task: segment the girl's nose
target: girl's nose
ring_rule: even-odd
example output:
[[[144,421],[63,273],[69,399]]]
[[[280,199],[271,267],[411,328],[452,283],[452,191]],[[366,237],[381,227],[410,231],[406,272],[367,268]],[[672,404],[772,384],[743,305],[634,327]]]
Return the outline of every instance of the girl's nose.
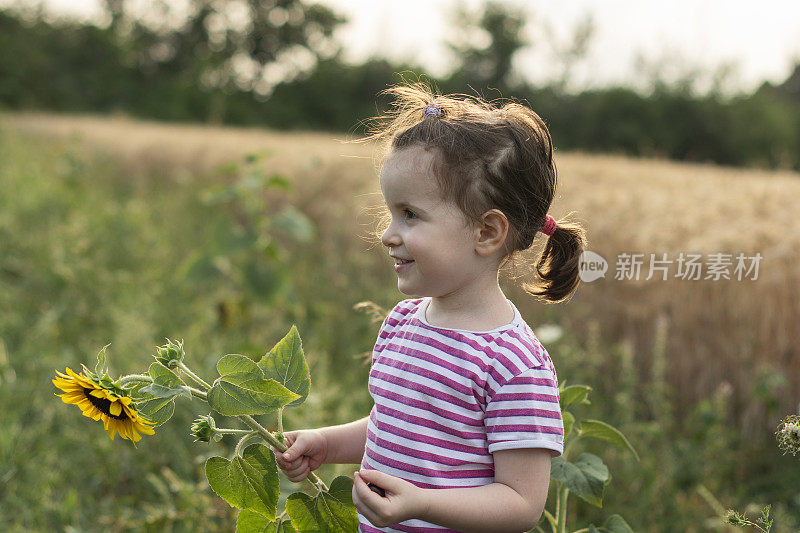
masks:
[[[394,229],[394,224],[390,224],[382,234],[381,239],[382,244],[388,247],[397,246],[401,244],[400,237]]]

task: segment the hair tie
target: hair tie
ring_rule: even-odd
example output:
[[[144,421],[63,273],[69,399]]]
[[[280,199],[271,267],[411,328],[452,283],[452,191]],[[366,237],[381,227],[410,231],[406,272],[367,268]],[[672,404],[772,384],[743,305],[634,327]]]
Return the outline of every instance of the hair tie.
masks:
[[[546,235],[551,236],[554,232],[557,226],[556,222],[554,218],[548,214],[542,227],[540,231]]]
[[[441,108],[435,103],[429,103],[424,109],[424,116],[433,116],[437,117],[441,116],[442,112]]]

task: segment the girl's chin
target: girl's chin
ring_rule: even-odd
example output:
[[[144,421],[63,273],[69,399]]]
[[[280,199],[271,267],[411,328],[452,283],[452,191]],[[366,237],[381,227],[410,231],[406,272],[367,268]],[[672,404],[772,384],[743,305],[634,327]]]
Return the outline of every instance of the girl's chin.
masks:
[[[414,298],[418,298],[426,295],[421,293],[425,291],[420,291],[415,288],[403,283],[403,281],[399,279],[398,284],[398,289],[401,293],[405,295]]]

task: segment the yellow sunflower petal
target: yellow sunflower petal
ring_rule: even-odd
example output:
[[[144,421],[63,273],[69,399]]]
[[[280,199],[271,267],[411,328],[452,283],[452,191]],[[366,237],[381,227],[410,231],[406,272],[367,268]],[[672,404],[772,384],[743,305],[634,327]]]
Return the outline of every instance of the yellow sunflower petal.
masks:
[[[73,396],[65,394],[60,396],[63,402],[69,404],[76,405],[80,406],[79,405],[83,398],[72,395]]]
[[[81,374],[77,374],[69,368],[66,368],[69,375],[64,378],[69,379],[79,384],[84,387],[89,388],[97,388],[97,386],[90,380]]]
[[[80,375],[74,372],[71,368],[67,367],[66,368],[66,372],[68,375],[68,377],[70,377],[74,379],[80,379],[81,377]]]
[[[78,400],[73,402],[66,402],[77,406],[81,411],[85,413],[88,411],[92,412],[97,411],[96,407],[90,403],[82,400]]]
[[[141,440],[142,436],[137,432],[135,428],[129,426],[128,430],[130,438],[131,441],[135,443]]]
[[[106,390],[100,389],[93,389],[95,390],[91,390],[89,394],[90,394],[95,397],[100,398],[106,398],[107,394]]]
[[[122,411],[122,404],[118,402],[112,402],[109,407],[109,411],[112,416],[119,416]]]
[[[82,392],[82,387],[76,384],[72,381],[69,381],[58,378],[52,380],[53,384],[60,389],[67,392],[74,390],[81,390]]]
[[[150,427],[145,425],[139,424],[137,427],[138,431],[144,434],[148,435],[152,435],[155,433],[153,428]]]

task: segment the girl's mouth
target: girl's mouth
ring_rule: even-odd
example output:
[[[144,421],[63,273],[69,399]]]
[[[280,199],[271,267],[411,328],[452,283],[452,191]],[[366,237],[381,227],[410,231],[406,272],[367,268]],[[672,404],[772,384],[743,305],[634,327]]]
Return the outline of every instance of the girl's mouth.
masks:
[[[395,262],[394,267],[396,272],[399,272],[407,268],[412,264],[415,262],[412,260],[408,260],[396,259]]]

